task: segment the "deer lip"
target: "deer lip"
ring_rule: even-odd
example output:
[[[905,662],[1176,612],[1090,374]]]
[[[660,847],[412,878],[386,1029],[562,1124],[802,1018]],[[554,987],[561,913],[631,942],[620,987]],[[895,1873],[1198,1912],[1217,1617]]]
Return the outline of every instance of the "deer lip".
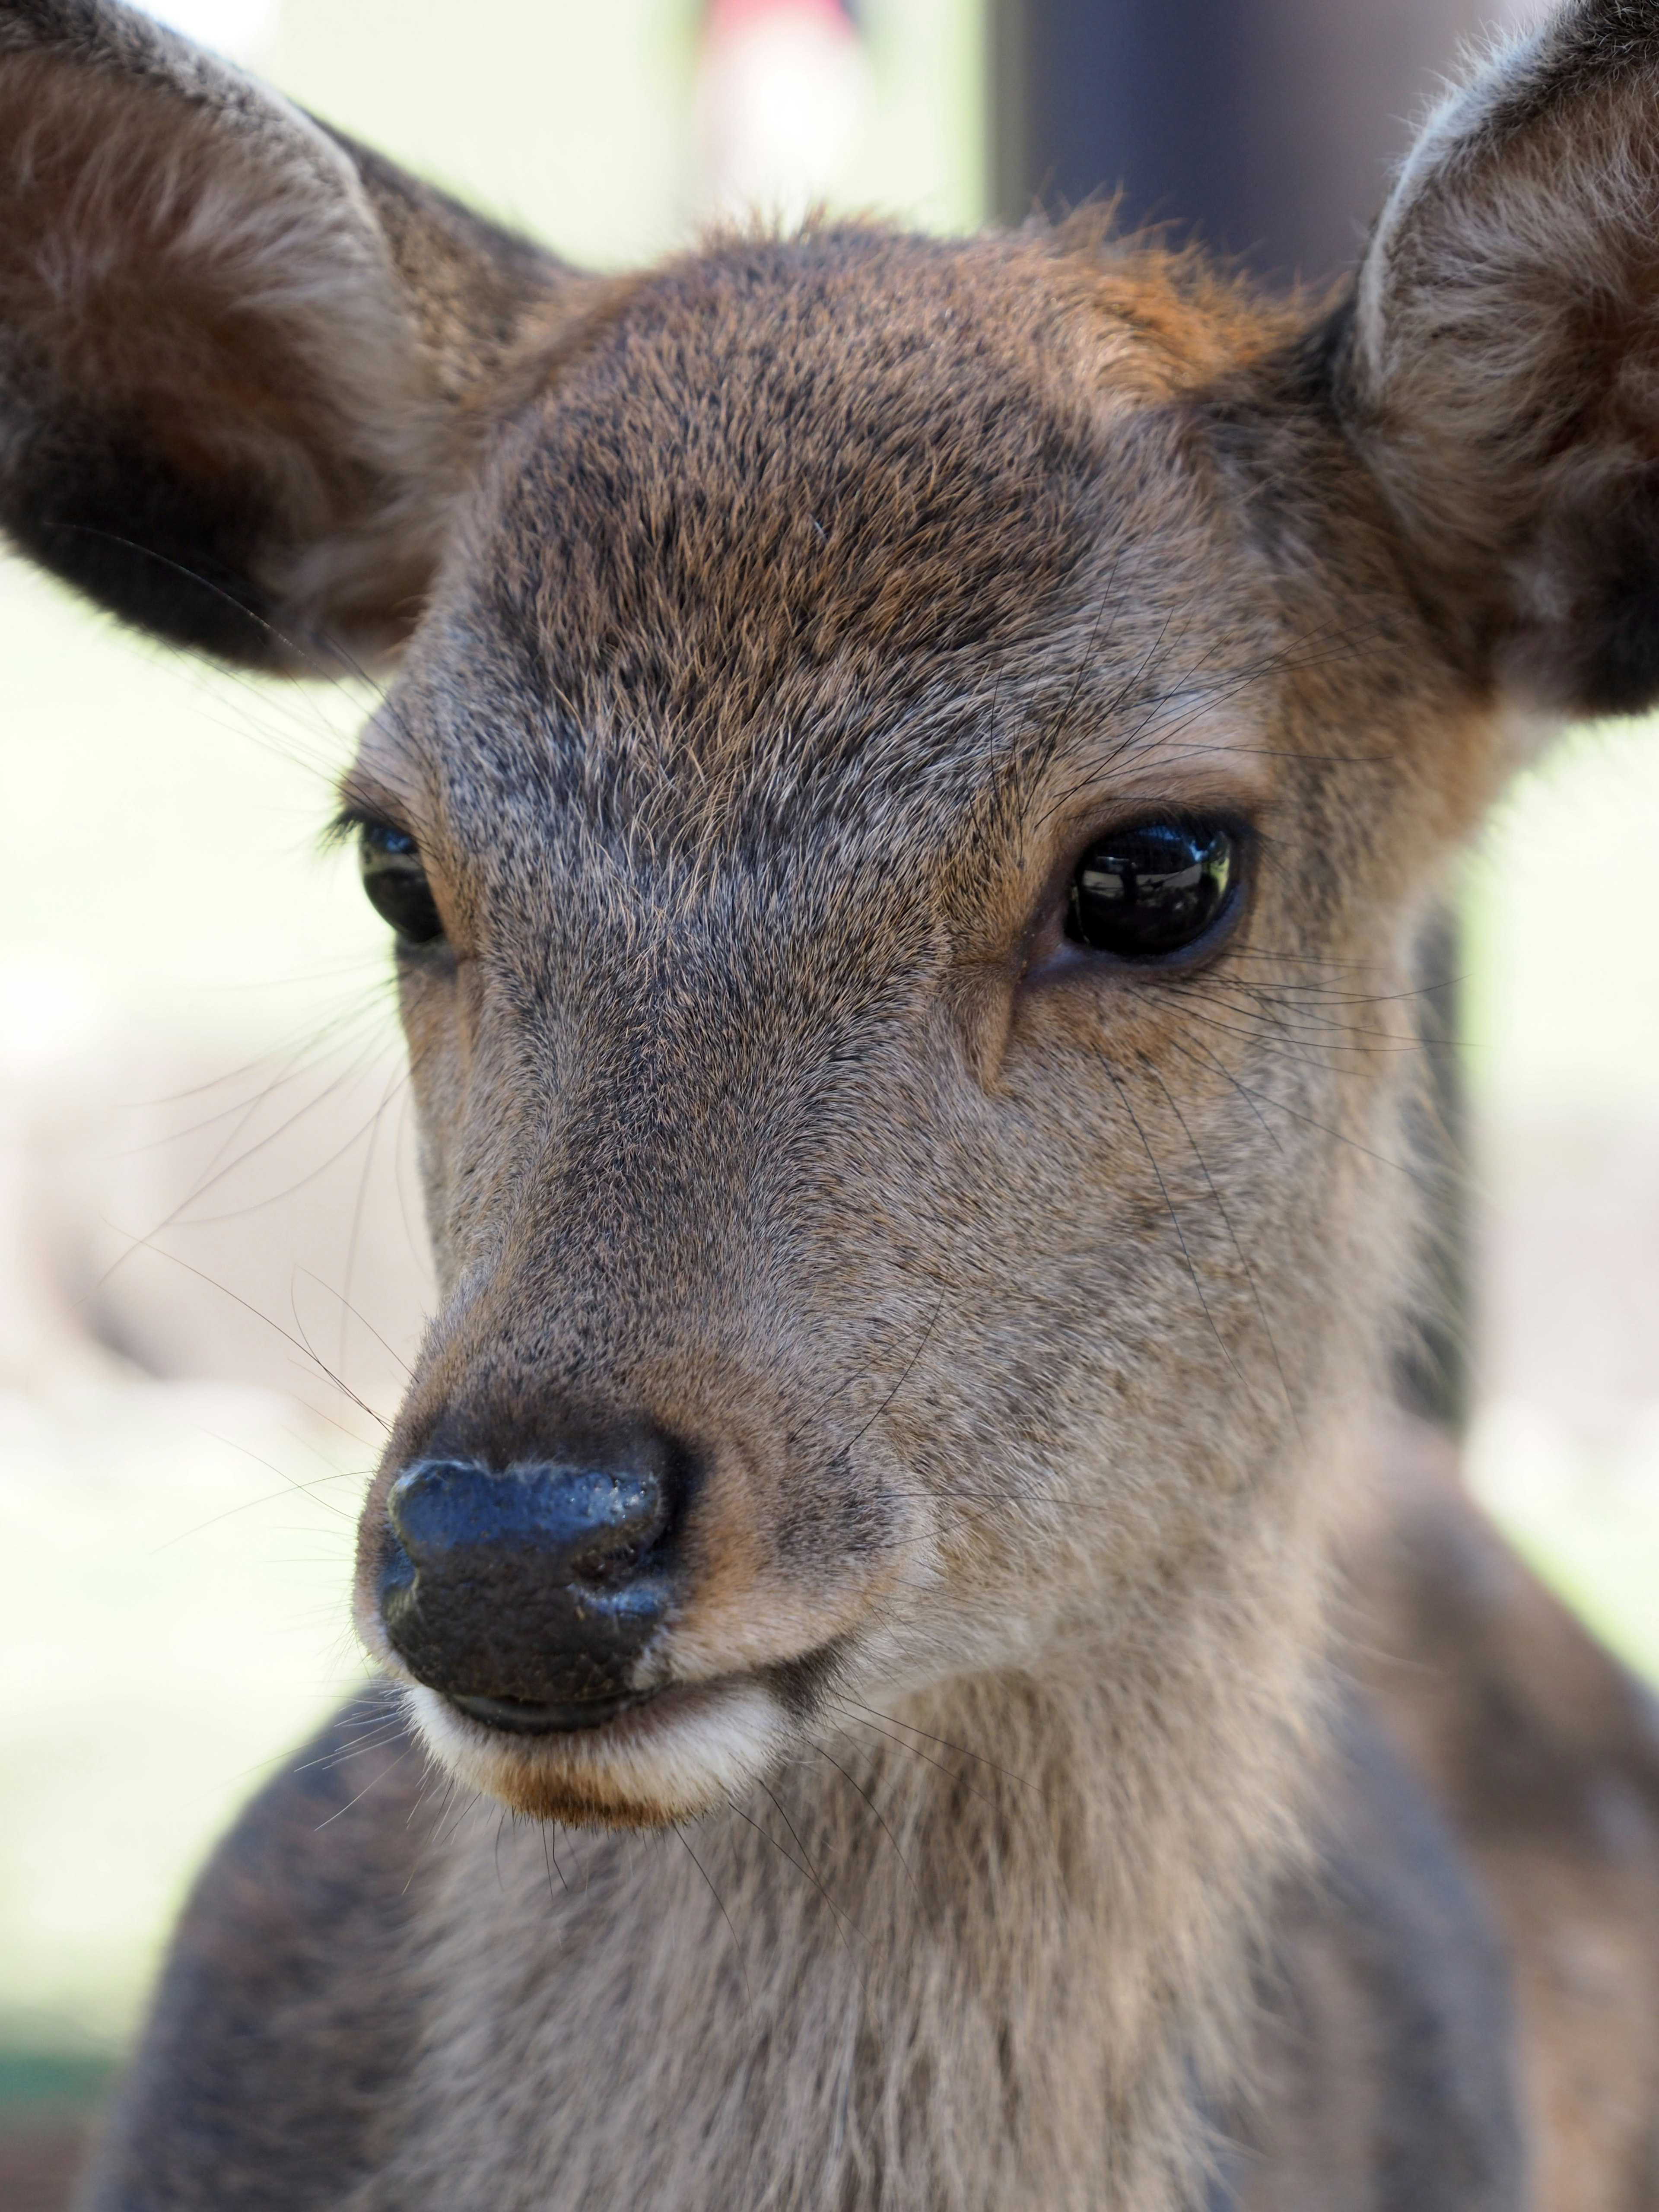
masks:
[[[744,1688],[766,1692],[768,1698],[802,1719],[811,1709],[809,1684],[823,1673],[829,1652],[816,1652],[805,1660],[777,1667],[738,1670],[699,1680],[671,1680],[649,1688],[620,1692],[610,1697],[562,1703],[524,1700],[478,1693],[428,1691],[454,1718],[488,1733],[505,1751],[505,1737],[541,1741],[555,1753],[562,1739],[574,1751],[574,1740],[594,1740],[594,1750],[639,1750],[678,1723],[711,1717]]]
[[[609,1698],[571,1703],[550,1703],[453,1692],[445,1693],[447,1702],[468,1718],[493,1729],[511,1734],[541,1735],[592,1729],[647,1702],[656,1693],[628,1692]]]

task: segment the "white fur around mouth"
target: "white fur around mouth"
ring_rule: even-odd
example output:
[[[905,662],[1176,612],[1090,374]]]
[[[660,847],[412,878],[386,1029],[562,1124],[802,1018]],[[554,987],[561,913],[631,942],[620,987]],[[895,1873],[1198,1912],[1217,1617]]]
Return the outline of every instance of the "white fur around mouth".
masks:
[[[767,1771],[793,1735],[788,1716],[774,1693],[750,1675],[702,1685],[680,1685],[659,1692],[596,1728],[536,1734],[507,1733],[468,1718],[438,1692],[419,1685],[404,1688],[409,1711],[422,1738],[438,1762],[473,1787],[523,1810],[556,1818],[655,1824],[694,1817],[729,1799]]]

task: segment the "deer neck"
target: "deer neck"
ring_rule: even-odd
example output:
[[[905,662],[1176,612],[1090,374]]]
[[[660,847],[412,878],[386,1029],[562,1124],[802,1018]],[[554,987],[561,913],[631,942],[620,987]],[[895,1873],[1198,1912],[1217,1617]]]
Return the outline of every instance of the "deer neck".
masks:
[[[1143,2212],[1184,2203],[1204,2151],[1199,2107],[1228,2090],[1254,1927],[1290,1844],[1290,1775],[1304,1727],[1304,1661],[1315,1624],[1296,1625],[1288,1576],[1269,1589],[1261,1559],[1184,1589],[1159,1618],[1080,1639],[1038,1672],[980,1675],[878,1707],[848,1699],[793,1765],[740,1806],[678,1832],[624,1837],[514,1826],[481,1802],[452,1832],[427,1905],[429,2037],[404,2144],[373,2203],[402,2208],[477,2202],[690,2207],[1130,2208]],[[544,2195],[521,2196],[526,2172],[546,2176]]]

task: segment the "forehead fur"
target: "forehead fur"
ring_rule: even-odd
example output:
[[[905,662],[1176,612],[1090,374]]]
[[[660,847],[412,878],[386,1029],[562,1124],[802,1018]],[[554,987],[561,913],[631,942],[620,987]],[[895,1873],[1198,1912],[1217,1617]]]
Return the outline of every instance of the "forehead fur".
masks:
[[[1137,545],[1153,550],[1162,592],[1182,588],[1181,545],[1212,497],[1193,465],[1190,419],[1172,402],[1273,332],[1216,280],[1166,255],[1097,250],[1066,234],[947,243],[845,226],[784,240],[735,240],[624,287],[544,374],[544,386],[508,432],[455,563],[439,651],[448,676],[459,640],[471,697],[510,678],[558,723],[711,766],[736,744],[752,764],[757,744],[855,743],[901,702],[957,688],[994,660],[1006,667],[1098,598],[1103,554],[1133,580]]]

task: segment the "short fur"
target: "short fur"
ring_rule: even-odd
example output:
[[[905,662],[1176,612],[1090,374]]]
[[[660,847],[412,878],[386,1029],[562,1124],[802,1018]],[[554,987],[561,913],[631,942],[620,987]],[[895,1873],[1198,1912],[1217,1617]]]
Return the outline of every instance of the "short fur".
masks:
[[[399,967],[442,1299],[362,1522],[359,1626],[397,1684],[376,1602],[391,1482],[420,1453],[512,1462],[568,1428],[650,1421],[685,1449],[684,1582],[634,1682],[653,1698],[596,1730],[507,1737],[408,1680],[254,1810],[190,1911],[149,2045],[87,2200],[94,2207],[838,2207],[838,2212],[1160,2212],[1184,2203],[1517,2208],[1553,2111],[1519,2112],[1503,1955],[1443,1817],[1332,1687],[1331,1563],[1357,1522],[1373,1407],[1411,1283],[1406,996],[1415,939],[1448,860],[1552,713],[1652,696],[1644,384],[1659,8],[1587,0],[1448,108],[1404,172],[1350,301],[1311,319],[1097,221],[944,243],[860,224],[723,238],[632,279],[596,283],[491,228],[106,0],[0,3],[0,516],[22,544],[125,615],[205,649],[281,665],[408,642],[345,793],[349,813],[416,838],[447,933]],[[1060,924],[1078,854],[1114,823],[1176,809],[1251,824],[1249,898],[1202,961],[1131,971],[1080,958]],[[373,1788],[311,1844],[301,1834],[319,1772],[364,1759]],[[1594,2202],[1638,2203],[1629,2141],[1604,2135]],[[401,1796],[417,1753],[459,1785],[448,1819]],[[1563,292],[1597,307],[1593,347],[1560,337]],[[1478,1819],[1402,1723],[1453,1820]]]

